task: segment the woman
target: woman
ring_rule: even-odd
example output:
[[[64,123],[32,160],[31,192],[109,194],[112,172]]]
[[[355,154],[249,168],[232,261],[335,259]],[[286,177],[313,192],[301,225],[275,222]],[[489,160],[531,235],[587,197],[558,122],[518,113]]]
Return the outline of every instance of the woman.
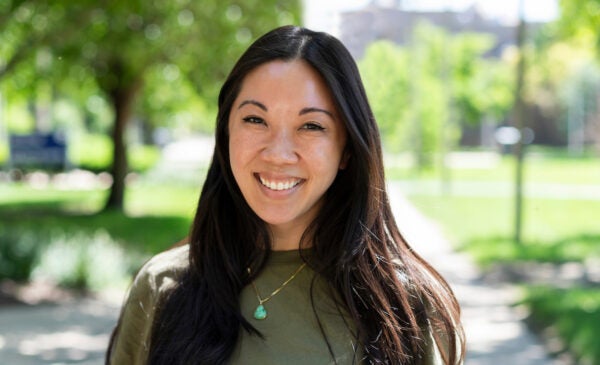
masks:
[[[107,364],[341,364],[378,363],[401,364],[456,364],[462,362],[464,342],[459,316],[459,308],[451,289],[435,270],[414,253],[402,237],[393,218],[386,192],[379,134],[356,65],[345,47],[332,36],[289,25],[270,31],[251,45],[234,67],[220,91],[214,155],[201,194],[188,245],[178,247],[152,258],[136,276],[111,343]]]

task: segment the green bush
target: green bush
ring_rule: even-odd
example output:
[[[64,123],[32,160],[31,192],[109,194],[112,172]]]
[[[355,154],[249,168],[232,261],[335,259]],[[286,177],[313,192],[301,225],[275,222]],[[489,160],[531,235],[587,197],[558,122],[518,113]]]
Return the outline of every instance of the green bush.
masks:
[[[0,281],[6,279],[18,282],[26,282],[31,279],[41,279],[56,283],[65,287],[88,290],[98,290],[110,287],[125,287],[129,281],[133,272],[138,268],[147,256],[131,249],[127,251],[105,231],[101,230],[92,233],[83,231],[73,234],[67,234],[59,229],[51,233],[44,229],[45,234],[37,234],[28,229],[7,230],[0,230]]]
[[[4,279],[10,279],[19,282],[24,282],[29,280],[31,273],[35,266],[38,260],[40,248],[40,240],[32,232],[28,232],[17,230],[7,230],[2,227],[0,230],[0,281]]]
[[[576,356],[578,364],[600,364],[600,348],[597,343],[600,333],[600,288],[571,288],[567,289],[544,287],[527,288],[524,303],[530,307],[532,312],[532,320],[536,326],[544,328],[553,327],[565,343],[567,349]]]
[[[132,273],[143,261],[144,257],[131,251],[127,252],[104,230],[98,230],[91,235],[82,233],[71,236],[63,235],[56,235],[44,250],[34,271],[34,277],[41,278],[55,282],[65,287],[90,290],[98,290],[110,287],[123,287],[128,284]]]

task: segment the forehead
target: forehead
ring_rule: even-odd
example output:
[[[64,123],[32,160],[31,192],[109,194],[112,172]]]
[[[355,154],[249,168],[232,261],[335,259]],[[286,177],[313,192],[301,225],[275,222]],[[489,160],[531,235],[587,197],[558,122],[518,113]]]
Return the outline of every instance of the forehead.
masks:
[[[282,100],[289,104],[302,104],[302,106],[315,106],[326,107],[334,109],[334,101],[328,86],[317,70],[305,61],[301,60],[284,61],[279,59],[262,64],[251,71],[244,78],[234,106],[250,98],[267,103]]]

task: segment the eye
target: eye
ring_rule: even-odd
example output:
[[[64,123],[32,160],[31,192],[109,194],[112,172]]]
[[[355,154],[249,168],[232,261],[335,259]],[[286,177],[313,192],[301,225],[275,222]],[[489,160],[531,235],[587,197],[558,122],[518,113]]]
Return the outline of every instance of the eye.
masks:
[[[264,124],[264,120],[262,118],[253,116],[249,116],[244,118],[243,117],[243,121],[247,123],[254,124]]]
[[[310,130],[320,131],[326,129],[323,127],[319,124],[315,122],[308,122],[301,127],[301,129]]]

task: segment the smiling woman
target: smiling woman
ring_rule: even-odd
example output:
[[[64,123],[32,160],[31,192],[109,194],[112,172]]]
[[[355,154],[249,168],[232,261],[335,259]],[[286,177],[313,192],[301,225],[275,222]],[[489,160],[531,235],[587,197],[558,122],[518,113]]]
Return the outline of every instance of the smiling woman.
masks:
[[[465,346],[457,303],[446,281],[411,249],[400,233],[393,218],[386,190],[379,134],[356,65],[346,48],[333,36],[287,25],[259,37],[239,59],[220,91],[214,154],[200,198],[188,243],[153,257],[139,272],[131,288],[106,358],[108,364],[363,364],[461,364]]]
[[[281,61],[277,60],[261,65],[246,76],[229,118],[230,152],[231,169],[244,198],[253,211],[267,224],[273,235],[272,248],[276,250],[288,250],[297,249],[303,233],[316,216],[325,193],[343,166],[343,158],[346,139],[346,132],[342,121],[335,117],[338,113],[329,90],[319,74],[303,60]]]

